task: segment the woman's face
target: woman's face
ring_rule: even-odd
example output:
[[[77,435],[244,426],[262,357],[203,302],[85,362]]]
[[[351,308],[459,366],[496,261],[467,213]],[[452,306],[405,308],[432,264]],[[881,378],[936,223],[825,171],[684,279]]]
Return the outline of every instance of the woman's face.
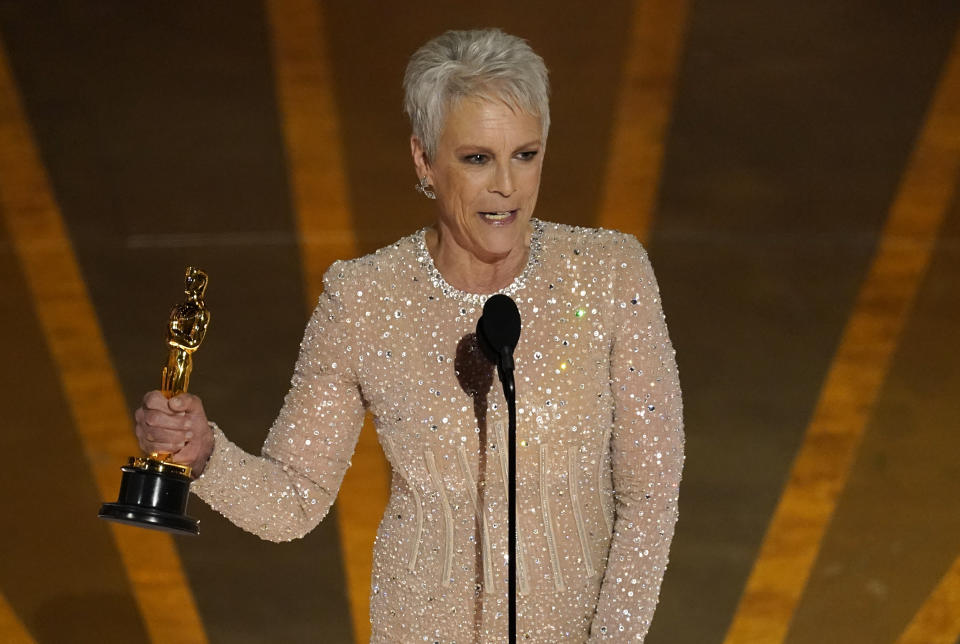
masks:
[[[481,261],[491,263],[503,260],[512,254],[525,253],[530,219],[537,201],[544,149],[540,118],[515,109],[503,102],[468,98],[458,102],[449,112],[433,159],[428,159],[419,141],[413,137],[411,144],[419,176],[426,176],[438,196],[440,235]]]

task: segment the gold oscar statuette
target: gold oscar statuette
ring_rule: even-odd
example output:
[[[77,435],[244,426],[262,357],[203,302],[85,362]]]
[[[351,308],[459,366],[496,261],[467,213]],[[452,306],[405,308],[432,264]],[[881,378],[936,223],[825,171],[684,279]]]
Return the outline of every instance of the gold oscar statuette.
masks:
[[[191,477],[191,467],[171,462],[171,454],[153,453],[148,456],[131,457],[127,465],[121,468],[123,472],[118,501],[102,505],[98,514],[100,518],[135,526],[182,534],[198,535],[198,521],[186,515]],[[210,320],[210,314],[203,301],[209,277],[204,271],[193,267],[187,267],[185,277],[185,300],[171,309],[167,331],[168,359],[161,376],[161,392],[168,398],[187,392],[193,364],[193,355],[204,339]]]

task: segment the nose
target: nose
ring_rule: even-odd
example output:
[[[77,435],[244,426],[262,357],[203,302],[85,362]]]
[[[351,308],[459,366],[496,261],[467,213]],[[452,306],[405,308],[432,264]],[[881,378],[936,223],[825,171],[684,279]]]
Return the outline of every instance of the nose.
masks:
[[[499,194],[505,197],[511,196],[515,190],[514,180],[512,174],[512,170],[509,161],[496,164],[489,191]]]

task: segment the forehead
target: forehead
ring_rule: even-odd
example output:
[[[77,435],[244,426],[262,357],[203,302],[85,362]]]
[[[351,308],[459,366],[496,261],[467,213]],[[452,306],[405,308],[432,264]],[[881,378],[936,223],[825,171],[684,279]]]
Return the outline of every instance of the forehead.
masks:
[[[457,101],[450,106],[440,139],[440,145],[450,145],[457,146],[471,143],[489,145],[498,143],[511,145],[529,143],[539,140],[541,133],[541,117],[522,110],[517,106],[500,100],[477,97],[466,97]]]

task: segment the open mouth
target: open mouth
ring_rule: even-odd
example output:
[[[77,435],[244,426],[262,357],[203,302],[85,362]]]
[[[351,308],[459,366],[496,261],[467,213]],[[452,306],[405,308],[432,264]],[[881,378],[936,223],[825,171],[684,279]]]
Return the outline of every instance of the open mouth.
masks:
[[[516,208],[512,210],[498,211],[490,211],[486,212],[482,211],[479,213],[486,222],[497,224],[509,223],[515,219],[518,211]]]

